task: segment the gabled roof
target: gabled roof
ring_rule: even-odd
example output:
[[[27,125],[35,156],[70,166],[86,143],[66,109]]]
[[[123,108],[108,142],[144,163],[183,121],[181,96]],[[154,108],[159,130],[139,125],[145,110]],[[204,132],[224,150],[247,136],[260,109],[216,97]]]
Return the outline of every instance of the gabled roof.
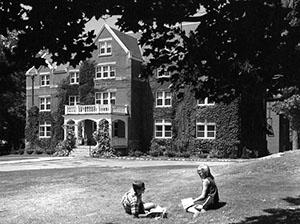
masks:
[[[118,43],[123,49],[126,53],[129,53],[129,56],[134,59],[142,61],[143,60],[142,57],[140,49],[136,38],[112,28],[106,24],[101,28],[101,29],[96,39],[97,40],[105,27],[112,36]]]

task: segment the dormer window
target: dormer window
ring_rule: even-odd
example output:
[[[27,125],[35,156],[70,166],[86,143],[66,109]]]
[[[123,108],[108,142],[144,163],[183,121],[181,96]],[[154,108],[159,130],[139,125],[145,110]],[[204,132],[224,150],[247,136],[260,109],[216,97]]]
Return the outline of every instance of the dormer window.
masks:
[[[170,78],[171,76],[170,72],[166,70],[168,69],[166,68],[160,68],[158,69],[157,70],[157,78]]]
[[[104,56],[113,54],[112,53],[112,38],[107,38],[103,39],[100,39],[99,42],[99,56]]]
[[[211,106],[215,105],[215,102],[211,101],[207,96],[204,100],[197,100],[197,105],[200,106]]]
[[[79,84],[79,71],[71,71],[69,72],[70,76],[70,84]]]

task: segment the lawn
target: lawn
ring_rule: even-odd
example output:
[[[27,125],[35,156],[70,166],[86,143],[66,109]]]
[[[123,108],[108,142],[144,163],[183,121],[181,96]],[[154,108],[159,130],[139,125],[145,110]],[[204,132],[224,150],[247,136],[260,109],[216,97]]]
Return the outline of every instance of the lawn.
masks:
[[[0,172],[0,223],[32,224],[51,223],[77,223],[88,224],[92,223],[111,224],[150,223],[182,224],[192,222],[192,215],[184,212],[180,204],[180,199],[190,196],[195,197],[201,192],[201,183],[194,166],[166,166],[160,167],[128,168],[124,169],[118,168],[97,168],[93,167],[9,172]],[[196,223],[220,223],[249,224],[300,223],[300,151],[285,154],[277,158],[259,159],[251,161],[211,167],[219,188],[221,201],[226,203],[224,207],[201,214]],[[163,220],[143,219],[134,219],[123,212],[120,203],[121,196],[130,188],[130,183],[135,179],[145,180],[146,186],[144,201],[151,201],[168,208],[168,218]]]

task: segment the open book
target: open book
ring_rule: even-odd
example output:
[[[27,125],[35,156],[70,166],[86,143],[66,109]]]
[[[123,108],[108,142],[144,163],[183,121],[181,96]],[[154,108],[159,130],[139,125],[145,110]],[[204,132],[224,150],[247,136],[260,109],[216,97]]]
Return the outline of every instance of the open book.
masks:
[[[181,199],[181,201],[182,205],[185,210],[194,205],[194,203],[193,198],[189,197],[191,198],[187,198]]]
[[[156,207],[152,209],[148,212],[145,214],[143,214],[143,217],[148,218],[166,218],[167,214],[167,212],[166,214],[167,209],[159,206],[156,206]]]

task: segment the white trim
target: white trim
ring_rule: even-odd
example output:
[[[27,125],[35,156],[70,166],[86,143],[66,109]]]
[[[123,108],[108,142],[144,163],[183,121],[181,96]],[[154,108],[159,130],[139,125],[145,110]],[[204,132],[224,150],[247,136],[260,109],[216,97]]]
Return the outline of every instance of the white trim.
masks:
[[[196,138],[199,139],[216,139],[216,123],[214,122],[207,122],[207,120],[204,120],[204,122],[198,121],[196,121]],[[207,126],[210,126],[208,125],[214,126],[214,132],[213,130],[214,136],[215,137],[208,137],[207,135],[208,133]],[[204,133],[204,137],[199,137],[197,136],[198,130],[198,125],[204,126],[204,130],[203,131]],[[211,130],[210,132],[212,132]]]
[[[51,122],[45,121],[43,123],[39,122],[39,134],[39,138],[51,138],[51,133],[52,135],[51,130]],[[44,135],[42,137],[40,134],[41,133],[40,130],[41,126],[44,130],[42,131],[44,131]],[[45,135],[47,134],[47,127],[50,127],[50,134],[49,136]]]
[[[31,74],[29,73],[33,70],[35,70],[34,76],[35,75],[39,74],[38,73],[38,71],[33,65],[31,68],[27,70],[25,74],[26,76]]]
[[[115,60],[114,62],[107,62],[99,63],[95,66],[109,65],[115,65],[116,64]]]
[[[172,123],[170,119],[169,119],[158,119],[154,120],[154,138],[159,139],[171,139],[172,137]],[[157,137],[156,134],[156,125],[162,126],[162,135],[161,137]],[[166,137],[165,134],[166,133],[165,126],[171,126],[171,136]],[[161,122],[156,122],[159,121],[160,121],[161,120]]]
[[[124,44],[113,31],[107,24],[104,24],[104,26],[109,32],[117,42],[123,49],[126,53],[127,55],[129,52],[129,51],[125,45]]]
[[[155,99],[155,104],[156,108],[167,107],[172,107],[172,95],[171,91],[158,90],[157,92],[156,90]],[[170,99],[170,106],[169,104],[165,104],[165,103],[167,99]],[[162,100],[162,105],[158,105],[158,100]],[[158,98],[158,93],[162,93],[162,97],[160,98]],[[167,93],[170,93],[170,98],[168,98],[166,97]]]
[[[70,72],[79,72],[79,69],[69,69],[71,70],[67,70]]]
[[[106,38],[98,39],[99,42],[111,41],[112,39],[112,37],[110,37]]]
[[[39,75],[50,75],[51,74],[50,70],[49,72],[39,72]]]
[[[51,95],[39,95],[41,96],[37,96],[40,98],[51,97]]]
[[[135,61],[143,62],[143,59],[138,58],[133,56],[130,56],[130,59],[137,60]]]
[[[204,103],[199,103],[200,101],[201,100],[197,99],[197,106],[214,106],[215,105],[214,101],[213,103],[208,103],[208,98],[207,96],[204,100]]]

